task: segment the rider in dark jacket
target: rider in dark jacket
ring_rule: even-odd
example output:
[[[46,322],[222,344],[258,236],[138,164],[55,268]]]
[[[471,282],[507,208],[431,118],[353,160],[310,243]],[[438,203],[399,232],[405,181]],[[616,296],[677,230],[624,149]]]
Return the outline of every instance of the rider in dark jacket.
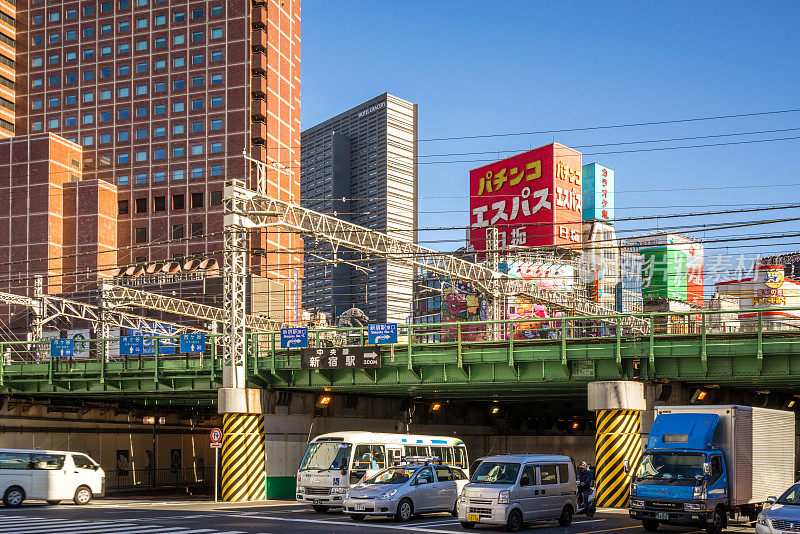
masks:
[[[591,488],[594,478],[591,470],[589,470],[587,462],[584,461],[579,464],[577,477],[578,475],[577,488],[578,490],[579,504],[582,508],[586,508],[588,502],[588,498],[591,492]]]

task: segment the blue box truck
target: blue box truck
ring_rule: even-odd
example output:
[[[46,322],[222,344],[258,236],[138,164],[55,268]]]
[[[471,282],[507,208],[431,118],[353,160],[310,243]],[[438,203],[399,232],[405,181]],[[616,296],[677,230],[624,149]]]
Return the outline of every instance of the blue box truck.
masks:
[[[709,534],[717,534],[727,526],[727,520],[743,515],[754,521],[771,495],[779,495],[794,483],[795,463],[795,412],[735,405],[713,406],[657,406],[655,420],[649,434],[646,449],[632,474],[630,492],[630,517],[642,521],[645,530],[656,531],[660,524],[694,526],[706,529]]]

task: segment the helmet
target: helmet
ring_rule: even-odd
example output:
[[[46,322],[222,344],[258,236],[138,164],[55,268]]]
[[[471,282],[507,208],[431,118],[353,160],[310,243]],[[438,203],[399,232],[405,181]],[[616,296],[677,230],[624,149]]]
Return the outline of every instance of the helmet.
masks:
[[[583,468],[588,469],[588,465],[586,461],[581,461],[579,465],[579,468]]]

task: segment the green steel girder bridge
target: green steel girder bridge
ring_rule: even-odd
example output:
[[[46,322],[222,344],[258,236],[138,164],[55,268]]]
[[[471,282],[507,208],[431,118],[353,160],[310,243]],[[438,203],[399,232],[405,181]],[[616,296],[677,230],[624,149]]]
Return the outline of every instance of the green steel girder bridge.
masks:
[[[748,389],[795,390],[800,386],[800,329],[776,329],[756,310],[754,319],[736,331],[721,333],[713,312],[649,315],[653,327],[648,334],[628,335],[620,328],[609,327],[584,316],[546,321],[545,338],[520,339],[520,321],[497,321],[504,341],[483,341],[489,323],[458,323],[400,326],[400,343],[381,346],[381,367],[377,369],[310,370],[301,368],[300,349],[280,349],[280,332],[248,334],[246,368],[248,387],[301,391],[450,398],[480,400],[542,397],[551,398],[584,396],[587,382],[599,380],[636,379],[724,385]],[[222,387],[223,357],[220,337],[210,336],[203,354],[160,354],[123,357],[114,352],[118,340],[91,340],[83,358],[49,359],[47,346],[21,342],[0,343],[0,393],[40,396],[78,396],[82,399],[139,401],[149,405],[214,405],[218,388]],[[366,344],[366,329],[330,329],[309,331],[310,347]]]

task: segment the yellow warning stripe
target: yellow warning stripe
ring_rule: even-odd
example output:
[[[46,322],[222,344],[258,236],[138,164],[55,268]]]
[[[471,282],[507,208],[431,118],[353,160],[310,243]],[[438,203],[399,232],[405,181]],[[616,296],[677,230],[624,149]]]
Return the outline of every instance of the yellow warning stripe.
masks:
[[[640,412],[631,410],[601,410],[597,412],[596,443],[595,447],[597,467],[596,475],[597,493],[597,505],[603,507],[623,507],[628,504],[630,476],[623,471],[626,459],[634,466],[641,456]]]
[[[224,414],[223,421],[222,470],[221,478],[222,492],[222,499],[229,502],[265,499],[265,466],[264,417],[260,414]]]

